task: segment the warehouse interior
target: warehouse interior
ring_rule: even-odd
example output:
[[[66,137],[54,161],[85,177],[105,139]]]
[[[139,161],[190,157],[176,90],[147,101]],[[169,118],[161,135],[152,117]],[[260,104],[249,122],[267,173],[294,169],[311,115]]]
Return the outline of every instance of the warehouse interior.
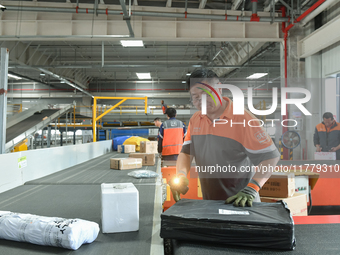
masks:
[[[15,0],[0,2],[0,46],[1,50],[0,81],[0,250],[4,254],[39,254],[44,253],[73,254],[110,254],[114,251],[120,254],[238,254],[242,253],[275,254],[283,252],[278,250],[231,246],[211,243],[197,243],[183,239],[170,240],[160,237],[162,213],[175,204],[168,182],[176,173],[176,163],[166,162],[155,152],[153,165],[144,165],[140,168],[158,173],[156,178],[135,179],[127,174],[133,170],[117,171],[110,168],[111,158],[129,158],[129,154],[118,152],[116,141],[119,137],[130,136],[157,142],[159,129],[154,123],[154,118],[167,119],[162,110],[162,102],[177,111],[176,118],[188,126],[195,109],[190,93],[190,75],[197,69],[212,70],[217,74],[222,84],[234,85],[243,92],[245,109],[251,111],[250,105],[258,111],[274,110],[266,115],[253,115],[263,123],[263,127],[280,153],[279,165],[293,173],[295,186],[290,194],[279,198],[287,203],[295,223],[296,250],[284,254],[314,254],[318,251],[330,254],[339,254],[340,248],[337,244],[340,228],[340,200],[337,195],[339,187],[339,162],[332,153],[317,158],[313,139],[316,126],[323,121],[324,112],[331,112],[336,122],[340,122],[340,37],[338,31],[340,24],[340,2],[335,0],[120,0]],[[97,239],[91,244],[85,244],[76,251],[45,245],[30,244],[28,238],[22,238],[15,242],[2,236],[1,213],[5,211],[69,219],[83,219],[103,225],[103,183],[132,183],[139,193],[139,232],[110,233],[100,230]],[[182,198],[202,200],[201,185],[198,178],[189,181],[189,193]],[[293,103],[283,104],[284,100],[298,100],[305,97],[293,89],[300,88],[311,96],[300,107]],[[318,239],[316,234],[331,233],[327,242],[315,248]],[[232,90],[222,89],[222,96],[235,100]],[[273,202],[276,195],[262,195],[273,199],[264,202]],[[294,192],[305,195],[295,198]],[[302,112],[302,106],[310,113]]]

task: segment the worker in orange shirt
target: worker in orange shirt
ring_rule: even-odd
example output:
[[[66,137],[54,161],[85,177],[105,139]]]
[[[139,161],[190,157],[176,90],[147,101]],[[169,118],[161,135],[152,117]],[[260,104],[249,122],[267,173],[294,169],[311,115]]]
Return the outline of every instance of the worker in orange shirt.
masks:
[[[327,112],[323,114],[323,122],[318,124],[315,129],[314,138],[314,144],[316,147],[316,151],[319,152],[336,152],[336,159],[340,161],[340,140],[339,136],[340,132],[340,123],[339,123],[335,121],[332,113],[328,112]]]
[[[166,112],[168,108],[166,104],[165,105],[164,100],[161,101],[163,114],[166,114]]]
[[[159,138],[158,142],[159,144],[158,149],[159,147],[159,153],[162,153],[162,160],[177,160],[178,155],[181,151],[183,143],[183,140],[186,134],[186,127],[182,121],[176,119],[176,110],[173,108],[168,108],[166,113],[168,117],[168,120],[164,121],[160,127],[159,132]]]
[[[217,87],[220,82],[218,77],[212,70],[195,70],[190,77],[190,94],[194,105],[197,110],[190,119],[187,134],[176,164],[176,176],[169,183],[171,190],[176,201],[180,200],[180,194],[185,194],[188,189],[188,182],[187,175],[191,167],[191,161],[195,157],[195,169],[199,177],[204,200],[223,200],[227,203],[232,203],[236,206],[252,206],[252,202],[260,202],[259,191],[271,175],[272,171],[248,171],[243,169],[250,169],[254,166],[267,169],[274,168],[279,160],[279,153],[266,131],[259,124],[245,125],[239,124],[256,118],[246,110],[243,115],[233,115],[233,103],[228,97],[222,97],[222,89]],[[202,109],[202,97],[205,93],[206,103],[206,114]],[[215,121],[222,121],[224,125],[214,125]]]

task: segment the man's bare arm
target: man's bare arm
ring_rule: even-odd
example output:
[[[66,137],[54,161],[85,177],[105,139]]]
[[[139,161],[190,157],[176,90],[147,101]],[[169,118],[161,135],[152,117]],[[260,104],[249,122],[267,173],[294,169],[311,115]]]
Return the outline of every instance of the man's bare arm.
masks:
[[[191,163],[193,156],[191,156],[188,154],[183,153],[181,152],[178,157],[176,165],[176,175],[180,175],[181,174],[185,176],[187,176],[188,172],[190,171]]]
[[[279,157],[276,157],[276,158],[265,160],[261,162],[258,166],[259,168],[262,167],[263,167],[269,171],[263,172],[265,171],[262,171],[256,172],[253,178],[251,179],[254,179],[262,187],[270,177],[272,173],[272,172],[268,170],[270,169],[269,167],[270,165],[273,169],[275,167],[279,160]]]

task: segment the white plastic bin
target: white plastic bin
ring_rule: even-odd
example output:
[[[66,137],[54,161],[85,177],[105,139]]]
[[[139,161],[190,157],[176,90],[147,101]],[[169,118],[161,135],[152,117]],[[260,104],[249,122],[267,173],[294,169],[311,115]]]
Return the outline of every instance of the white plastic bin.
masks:
[[[102,233],[115,233],[122,232],[139,231],[139,193],[135,186],[131,183],[105,183],[101,184],[101,194],[102,209]]]

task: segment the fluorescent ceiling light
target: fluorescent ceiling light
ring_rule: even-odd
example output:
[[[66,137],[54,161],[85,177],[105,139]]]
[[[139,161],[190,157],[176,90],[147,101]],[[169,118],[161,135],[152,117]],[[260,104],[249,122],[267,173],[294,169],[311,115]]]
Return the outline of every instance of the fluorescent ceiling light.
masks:
[[[5,6],[0,4],[0,8],[7,8]]]
[[[8,77],[9,77],[19,80],[23,78],[20,77],[15,75],[9,74],[8,73]]]
[[[151,79],[151,77],[150,73],[136,73],[137,77],[140,79]]]
[[[59,82],[61,83],[65,83],[65,81],[63,80],[61,81]]]
[[[182,81],[182,83],[186,83],[186,81]]]
[[[188,73],[187,72],[186,76],[190,76],[192,74]]]
[[[247,77],[247,79],[258,79],[267,75],[269,73],[254,73],[254,74]]]
[[[121,43],[123,47],[143,47],[144,45],[142,40],[121,40],[120,43]]]
[[[154,81],[134,81],[137,83],[152,83]]]
[[[40,73],[40,76],[45,76],[45,73]]]

